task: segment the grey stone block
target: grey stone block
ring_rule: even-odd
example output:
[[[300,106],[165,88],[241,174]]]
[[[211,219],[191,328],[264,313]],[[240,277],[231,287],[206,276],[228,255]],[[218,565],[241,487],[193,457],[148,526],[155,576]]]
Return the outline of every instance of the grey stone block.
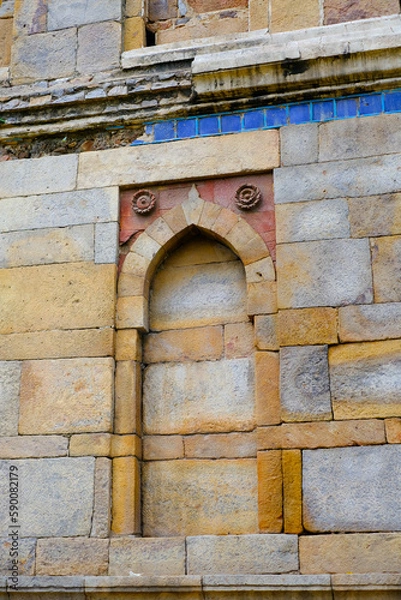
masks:
[[[281,245],[277,245],[278,301],[279,308],[295,308],[319,306],[339,306],[349,304],[359,304],[368,303],[373,300],[370,250],[368,239],[362,240],[328,240]]]
[[[281,140],[281,161],[283,166],[297,165],[317,162],[318,158],[318,124],[304,124],[302,125],[292,125],[281,128],[280,132]]]
[[[306,529],[313,532],[346,532],[401,531],[401,480],[400,473],[401,447],[396,445],[387,446],[339,448],[319,450],[307,450],[303,452],[303,476],[304,522]]]
[[[74,28],[55,33],[46,33],[17,37],[13,45],[13,50],[11,68],[12,77],[17,80],[29,81],[36,79],[53,79],[70,76],[74,74],[76,64],[77,42],[77,30]],[[56,171],[54,175],[60,177],[62,171]]]
[[[22,576],[33,575],[35,570],[35,561],[36,539],[30,538],[22,538],[18,540],[18,567],[19,575]],[[10,564],[11,560],[10,553],[13,549],[11,536],[7,538],[0,538],[0,574],[10,576]],[[7,533],[5,529],[3,533]]]
[[[8,198],[1,200],[1,216],[0,231],[28,230],[46,228],[65,227],[75,225],[118,221],[118,188],[104,188],[102,189],[91,189],[58,193],[51,193],[38,196]],[[46,173],[46,169],[59,168],[59,164],[56,157],[56,163],[37,163],[37,168],[41,169],[45,168],[42,174]],[[0,163],[0,178],[3,174],[2,166],[12,163]]]
[[[14,361],[0,361],[0,436],[16,436],[18,432],[19,396],[21,369],[21,363]]]
[[[111,576],[121,576],[128,575],[132,572],[138,575],[152,575],[156,573],[159,575],[184,575],[186,554],[184,538],[174,537],[176,538],[143,538],[135,539],[131,538],[121,539],[112,539],[110,543],[110,559],[109,572]]]
[[[111,517],[111,504],[112,482],[112,463],[111,459],[102,457],[96,459],[95,469],[94,505],[91,532],[91,537],[102,538],[107,538],[109,534]]]
[[[329,198],[358,197],[401,191],[401,154],[396,154],[379,157],[356,159],[344,161],[322,163],[303,166],[286,167],[275,170],[275,200],[277,204]]]
[[[372,240],[372,261],[373,277],[375,298],[376,302],[397,302],[401,300],[401,279],[400,275],[401,265],[401,236],[390,236],[388,237],[383,237]]]
[[[118,244],[119,230],[119,224],[116,222],[109,222],[107,223],[96,223],[95,228],[95,263],[116,263],[118,259],[119,243]]]
[[[381,340],[396,338],[401,338],[401,302],[390,303],[340,307],[339,310],[339,328],[340,340],[344,342],[356,341]]]
[[[292,591],[299,592],[303,591],[314,592],[321,590],[331,590],[331,580],[330,575],[326,574],[320,575],[308,575],[287,574],[283,575],[207,575],[203,576],[204,590],[209,591],[213,590],[222,592],[230,590],[256,592],[271,591],[287,593]],[[322,598],[314,594],[312,599]],[[327,598],[331,600],[331,593]]]
[[[348,199],[349,209],[349,217],[352,237],[371,237],[401,234],[401,194],[398,193],[375,196]]]
[[[5,198],[24,196],[31,196],[37,194],[48,194],[54,192],[70,191],[75,187],[78,157],[74,155],[67,155],[63,156],[52,156],[35,159],[27,159],[16,161],[6,161],[0,163],[0,197]],[[3,206],[7,207],[5,218],[9,218],[8,213],[12,205],[3,205],[4,200],[2,200],[2,223],[3,221]],[[53,216],[52,212],[48,217],[48,227],[56,226],[51,220]],[[37,205],[41,202],[36,198]],[[27,226],[21,228],[30,229]],[[16,207],[14,203],[14,212]]]
[[[297,535],[270,534],[231,536],[195,536],[187,538],[187,554],[188,570],[190,574],[251,574],[274,573],[286,573],[298,570],[298,558]]]
[[[41,537],[86,536],[90,534],[93,500],[94,476],[94,467],[95,459],[91,457],[65,458],[33,459],[6,461],[0,461],[0,479],[2,483],[0,489],[0,531],[7,531],[9,523],[8,504],[8,482],[10,465],[17,465],[20,485],[19,504],[19,520],[21,537]]]
[[[46,435],[47,436],[24,436],[0,437],[0,457],[5,459],[22,458],[37,458],[50,457],[67,456],[68,450],[68,445],[69,441],[67,437]]]
[[[348,220],[348,206],[346,201],[342,199],[333,199],[314,202],[307,202],[281,205],[277,205],[276,210],[277,243],[290,242],[298,242],[314,240],[320,240],[336,238],[346,238],[350,236],[350,228]]]
[[[280,380],[282,415],[284,421],[300,421],[323,420],[331,418],[331,408],[327,350],[327,346],[305,346],[303,347],[288,347],[280,350]]]
[[[100,71],[113,69],[119,67],[119,62],[121,47],[121,24],[114,22],[106,22],[82,26],[78,32],[78,43],[77,70],[81,73],[85,73],[92,74]]]
[[[29,35],[44,32],[46,31],[47,17],[47,4],[41,0],[20,0],[18,3],[18,9],[14,14],[14,21],[13,25],[15,33],[18,35]],[[6,0],[6,4],[10,2]],[[1,7],[0,8],[0,16],[1,14]],[[4,5],[4,0],[2,5]]]
[[[0,5],[0,18],[10,18],[13,16],[14,10],[15,0],[3,0],[1,4]]]
[[[48,31],[59,29],[63,29],[77,25],[81,25],[114,19],[118,21],[121,17],[121,0],[102,0],[100,3],[99,0],[48,0]]]

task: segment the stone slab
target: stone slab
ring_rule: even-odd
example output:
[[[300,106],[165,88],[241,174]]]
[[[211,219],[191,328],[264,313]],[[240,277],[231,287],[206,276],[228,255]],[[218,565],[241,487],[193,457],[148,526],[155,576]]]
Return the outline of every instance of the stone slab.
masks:
[[[384,235],[395,235],[401,233],[401,193],[398,193],[358,198],[348,198],[349,212],[349,217],[352,237],[372,237]]]
[[[234,432],[225,434],[193,435],[184,437],[185,456],[191,458],[237,458],[256,457],[256,436],[254,432],[244,433],[238,433]]]
[[[85,25],[79,28],[78,33],[77,69],[80,73],[87,74],[91,74],[96,71],[102,71],[116,69],[119,65],[119,60],[121,49],[121,26],[118,22],[110,21]],[[98,9],[93,13],[97,15]],[[118,3],[114,1],[114,7]]]
[[[279,348],[277,333],[277,315],[260,315],[254,317],[255,339],[255,344],[258,350],[278,350]]]
[[[133,456],[113,458],[112,510],[112,534],[121,535],[126,535],[139,534],[141,531],[141,495],[140,472],[139,461]]]
[[[297,570],[298,564],[297,537],[292,535],[269,534],[261,535],[241,535],[191,537],[187,537],[188,569],[190,574],[198,573],[203,575],[224,574],[250,574],[273,573],[286,573]]]
[[[282,459],[282,454],[281,450],[274,450],[265,452],[258,452],[257,457],[258,485],[258,510],[259,532],[264,533],[281,533],[283,526],[283,482]]]
[[[185,575],[185,566],[186,558],[185,539],[176,537],[172,538],[148,538],[134,539],[130,538],[112,539],[110,543],[110,555],[109,576],[126,576],[132,573],[144,576],[157,574],[159,576],[164,576]]]
[[[225,536],[230,533],[240,534],[245,533],[256,533],[258,529],[257,508],[257,484],[256,459],[188,460],[181,460],[149,462],[143,465],[143,534],[147,537],[157,536],[204,535],[213,533]]]
[[[346,238],[350,236],[350,226],[348,220],[348,205],[345,199],[330,199],[311,202],[306,202],[290,204],[277,204],[276,209],[277,239],[277,243],[286,243],[341,238]]]
[[[114,362],[111,358],[96,358],[86,359],[71,359],[26,361],[23,366],[21,382],[19,432],[25,434],[72,433],[83,432],[110,431],[112,427],[112,417]]]
[[[279,1],[273,0],[270,9],[270,17],[269,21],[270,31],[274,32],[289,31],[300,29],[304,29],[312,27],[316,27],[320,25],[320,6],[318,0],[308,0],[302,5],[295,5],[289,0]]]
[[[13,29],[13,18],[8,18],[6,19],[0,19],[0,46],[2,51],[2,55],[0,57],[0,68],[6,68],[7,70],[10,63],[11,56]]]
[[[347,240],[343,239],[277,245],[278,299],[279,308],[295,308],[319,306],[339,306],[347,304],[359,304],[372,302],[373,298],[370,251],[368,240]]]
[[[254,352],[254,329],[253,325],[250,321],[249,323],[234,323],[225,325],[224,332],[224,340],[225,354],[226,358],[239,358],[249,356]]]
[[[223,350],[223,328],[220,326],[213,327],[193,328],[182,330],[173,330],[150,334],[145,337],[144,342],[144,362],[147,363],[198,360],[215,360],[221,358]]]
[[[333,344],[337,343],[337,311],[329,307],[319,307],[315,308],[310,308],[280,311],[278,315],[278,337],[280,346],[311,345],[324,344]]]
[[[115,265],[94,265],[90,263],[67,263],[55,265],[44,265],[0,270],[0,295],[1,299],[0,322],[0,333],[8,334],[32,331],[59,329],[79,329],[107,327],[114,325],[115,285]]]
[[[54,538],[50,539],[40,539],[37,541],[36,562],[36,575],[64,576],[75,575],[85,575],[89,574],[94,576],[107,574],[108,564],[108,549],[109,541],[97,539],[61,538]]]
[[[255,421],[254,408],[254,378],[252,362],[248,358],[230,360],[156,364],[148,366],[144,373],[143,396],[143,418],[145,434],[160,434],[238,431],[245,431],[253,429]]]
[[[21,370],[21,363],[14,361],[0,361],[0,436],[15,436],[18,432],[19,397]]]
[[[177,435],[152,435],[143,437],[143,455],[145,460],[160,460],[184,458],[184,437]]]
[[[390,236],[386,237],[376,238],[372,240],[372,265],[373,273],[374,295],[376,302],[398,302],[401,298],[401,280],[399,276],[401,265],[401,236]]]
[[[109,222],[105,223],[96,223],[95,228],[95,263],[99,264],[102,263],[117,263],[119,246],[118,240],[119,230],[119,226],[117,222]]]
[[[118,220],[118,204],[119,200],[117,188],[92,189],[55,193],[45,193],[45,189],[42,196],[31,195],[34,184],[33,178],[36,168],[29,173],[31,179],[27,181],[27,189],[29,196],[23,197],[3,198],[0,202],[2,217],[0,225],[0,232],[6,232],[47,228],[62,228],[76,225],[109,222]],[[63,169],[61,161],[57,162],[58,157],[47,157],[47,163],[44,158],[31,160],[44,178],[47,171]],[[20,162],[13,161],[13,166],[17,171],[15,176],[21,178],[22,174],[17,172],[21,167]],[[1,172],[9,162],[0,163],[0,172],[3,180],[9,174]],[[31,162],[21,160],[29,171]],[[75,158],[68,155],[62,158]],[[14,182],[15,187],[19,182]]]
[[[330,348],[329,355],[331,388],[334,414],[336,419],[380,418],[401,416],[401,340],[391,341],[371,342],[363,344],[350,344]]]
[[[320,346],[289,347],[280,349],[280,381],[282,412],[282,419],[286,421],[305,421],[326,420],[331,418],[331,407],[329,377],[327,354],[327,346]]]
[[[383,340],[401,337],[401,302],[390,303],[340,307],[339,310],[339,337],[342,342],[353,342]]]
[[[20,576],[27,576],[34,575],[35,569],[36,540],[32,538],[25,538],[23,539],[18,539],[18,571]],[[5,538],[0,538],[0,575],[5,575],[10,576],[10,566],[12,558],[16,558],[14,552],[15,554],[16,549],[12,547],[12,537]],[[9,556],[12,551],[13,557]],[[3,533],[7,533],[5,529]]]
[[[31,35],[37,33],[45,32],[47,28],[47,5],[41,0],[17,0],[15,4],[14,13],[14,22],[13,26],[15,35]]]
[[[346,532],[399,531],[401,527],[401,481],[399,475],[401,448],[397,445],[371,447],[335,448],[320,450],[303,450],[303,481],[304,525],[307,530],[313,532]]]
[[[121,18],[121,3],[115,0],[102,0],[101,6],[97,0],[76,0],[72,2],[69,0],[48,0],[48,31],[68,28],[73,26],[115,19],[118,20]]]
[[[20,537],[49,537],[88,536],[90,532],[93,500],[95,458],[90,457],[76,458],[65,458],[52,458],[17,460],[9,461],[5,460],[0,462],[1,479],[8,482],[8,477],[10,465],[17,466],[20,485],[19,502],[19,509]],[[8,504],[7,499],[9,490],[4,484],[0,489],[0,526],[2,531],[6,531],[9,525]]]
[[[111,512],[112,474],[112,460],[102,457],[96,459],[95,466],[94,502],[91,537],[98,538],[108,538],[110,534]],[[106,560],[108,564],[108,554]]]
[[[281,145],[281,162],[283,166],[305,164],[317,162],[318,158],[318,128],[317,124],[302,124],[300,125],[291,125],[280,129]]]
[[[386,435],[388,443],[401,443],[401,418],[394,418],[392,419],[385,419],[385,425]]]
[[[68,438],[61,436],[50,436],[24,436],[0,437],[0,458],[4,459],[19,458],[37,458],[50,457],[67,456],[68,450]]]
[[[76,155],[65,155],[63,156],[50,156],[33,159],[25,159],[17,161],[5,161],[0,163],[0,197],[5,198],[23,196],[30,196],[38,194],[48,194],[56,192],[64,192],[72,190],[75,186],[77,173],[77,163],[78,159]],[[6,211],[5,216],[9,214],[10,210],[17,210],[15,204],[3,204],[4,200],[0,200],[3,215],[3,205]],[[22,212],[24,212],[24,200],[20,202]],[[29,221],[25,214],[21,219],[26,219],[27,225]],[[50,223],[49,227],[55,227],[56,223]],[[50,213],[48,219],[53,218]],[[31,228],[26,225],[26,229]]]

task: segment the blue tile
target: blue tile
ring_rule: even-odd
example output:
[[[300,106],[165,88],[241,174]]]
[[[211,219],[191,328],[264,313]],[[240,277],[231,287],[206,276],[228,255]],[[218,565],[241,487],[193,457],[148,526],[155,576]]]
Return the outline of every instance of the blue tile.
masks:
[[[186,119],[177,121],[177,136],[179,139],[188,138],[196,136],[197,132],[197,124],[196,119]]]
[[[285,107],[274,107],[266,109],[266,127],[279,127],[287,124],[287,115]]]
[[[222,133],[230,133],[237,132],[241,131],[241,117],[238,113],[234,115],[223,115],[221,118],[221,129]]]
[[[306,123],[310,121],[310,107],[309,103],[302,103],[304,104],[290,105],[289,109],[290,124],[299,124]]]
[[[154,141],[166,141],[174,139],[175,135],[174,128],[174,121],[165,121],[167,122],[154,123]]]
[[[382,113],[382,101],[381,94],[376,94],[372,95],[361,95],[360,100],[359,115],[374,115]]]
[[[401,111],[401,91],[390,92],[384,93],[384,110],[387,112],[397,112]]]
[[[243,123],[243,130],[252,130],[259,129],[263,128],[264,124],[264,115],[263,110],[259,110],[255,111],[251,111],[244,114]]]
[[[153,125],[151,124],[146,124],[145,127],[145,131],[146,135],[150,135],[149,136],[153,134]]]
[[[141,140],[134,140],[131,144],[131,146],[142,145],[146,143],[145,141]]]
[[[336,114],[337,118],[348,118],[357,116],[357,111],[359,98],[346,98],[344,99],[338,99],[334,102],[336,102]]]
[[[334,100],[328,100],[326,101],[321,101],[312,103],[312,119],[315,121],[324,121],[329,120],[334,118]]]
[[[219,120],[217,116],[213,116],[211,117],[205,117],[199,119],[199,131],[200,135],[209,135],[219,133]]]

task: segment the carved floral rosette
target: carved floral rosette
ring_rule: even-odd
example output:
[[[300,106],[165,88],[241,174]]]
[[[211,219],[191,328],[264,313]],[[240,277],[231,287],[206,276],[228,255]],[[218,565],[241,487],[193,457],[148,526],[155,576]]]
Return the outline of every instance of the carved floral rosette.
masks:
[[[132,207],[134,211],[138,214],[145,214],[149,213],[154,209],[156,202],[156,197],[153,193],[148,190],[141,189],[133,194],[132,203]]]
[[[261,202],[262,198],[262,194],[258,187],[251,184],[244,184],[237,189],[235,196],[235,202],[238,208],[242,210],[249,210],[254,208]]]

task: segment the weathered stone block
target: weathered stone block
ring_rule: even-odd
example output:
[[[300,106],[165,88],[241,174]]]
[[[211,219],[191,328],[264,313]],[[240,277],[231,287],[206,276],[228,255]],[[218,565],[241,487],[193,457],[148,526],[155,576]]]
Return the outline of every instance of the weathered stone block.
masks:
[[[401,483],[398,476],[401,447],[394,445],[373,447],[335,448],[320,450],[304,450],[303,455],[303,479],[304,523],[306,529],[313,532],[342,531],[400,531],[401,497]]]
[[[249,10],[250,30],[253,31],[253,30],[266,29],[268,28],[268,0],[250,0],[249,6]]]
[[[1,5],[0,8],[0,17],[1,19],[5,19],[12,18],[16,8],[15,5],[15,0],[3,0]]]
[[[318,128],[317,124],[304,124],[300,125],[292,125],[281,128],[280,132],[281,142],[281,162],[283,166],[297,165],[317,162],[318,158]],[[277,0],[273,0],[273,8],[275,1]]]
[[[0,270],[0,288],[2,299],[2,305],[0,313],[0,332],[5,334],[52,329],[82,329],[94,327],[98,328],[113,325],[115,296],[114,287],[116,265],[94,265],[90,263],[68,263],[57,265],[46,265]]]
[[[109,222],[107,223],[96,223],[95,228],[95,263],[116,263],[118,258],[118,244],[119,226],[117,222]]]
[[[246,306],[247,314],[250,316],[261,314],[269,314],[277,312],[277,287],[276,282],[268,282],[251,283],[247,284],[247,302]]]
[[[18,572],[19,576],[32,576],[35,572],[35,562],[36,540],[31,538],[26,538],[24,539],[18,539]],[[16,558],[14,553],[17,549],[12,547],[12,541],[11,536],[5,539],[0,538],[0,575],[11,576],[11,569],[10,569],[12,557],[10,557],[10,552],[13,552],[13,557]],[[2,594],[0,592],[0,598],[2,598]],[[7,533],[5,529],[3,533]]]
[[[10,64],[11,54],[12,41],[13,21],[12,17],[5,19],[0,19],[0,48],[2,52],[0,58],[0,67],[6,67]]]
[[[248,11],[242,10],[237,10],[233,11],[226,11],[212,15],[205,19],[194,18],[182,27],[174,29],[159,30],[156,36],[156,43],[161,44],[179,42],[186,40],[192,40],[221,35],[231,35],[247,31],[248,27]]]
[[[280,350],[280,380],[282,415],[284,421],[305,421],[326,420],[331,418],[331,408],[329,378],[327,355],[327,346],[307,346],[303,347],[289,347]]]
[[[123,539],[112,539],[110,543],[110,558],[109,575],[114,576],[126,576],[132,573],[139,574],[144,576],[157,574],[157,576],[178,575],[185,575],[185,561],[186,557],[185,544],[185,539],[181,538],[169,538],[157,539],[159,538]]]
[[[145,369],[143,391],[144,430],[148,434],[163,434],[204,432],[243,431],[253,429],[255,420],[254,411],[254,403],[253,364],[248,358],[230,360],[161,364],[151,365]]]
[[[166,436],[160,435],[153,435],[143,437],[143,452],[144,460],[161,460],[183,458],[184,456],[184,437],[177,435],[170,435]]]
[[[144,344],[144,363],[181,361],[188,360],[215,360],[221,358],[223,347],[223,330],[221,326],[190,329],[165,331],[157,334],[150,334],[145,337]]]
[[[349,217],[352,237],[372,237],[384,235],[393,235],[401,233],[401,194],[398,193],[375,196],[348,199],[349,211]]]
[[[270,534],[262,535],[222,536],[215,536],[189,537],[187,541],[188,563],[189,573],[212,574],[248,574],[271,573],[283,573],[298,570],[297,537],[290,535]]]
[[[399,573],[401,569],[401,534],[377,533],[375,534],[364,534],[304,536],[300,537],[300,565],[302,573],[371,573],[390,572]]]
[[[93,260],[94,255],[93,232],[93,226],[89,225],[55,229],[46,229],[27,231],[22,231],[0,234],[0,268],[15,267],[27,265],[38,265],[42,264],[87,261]]]
[[[68,438],[60,436],[14,436],[12,437],[0,437],[0,458],[10,459],[13,458],[37,458],[50,457],[67,456],[68,448]]]
[[[120,330],[116,332],[116,339],[115,343],[116,349],[116,361],[122,361],[128,360],[137,361],[142,361],[142,346],[141,339],[137,330],[128,330]]]
[[[17,362],[1,361],[0,364],[0,436],[15,436],[18,432],[19,397],[21,370],[21,363]]]
[[[279,390],[279,357],[278,353],[268,352],[256,352],[255,357],[256,409],[256,420],[258,425],[271,425],[280,423],[281,419],[280,393]]]
[[[385,425],[386,435],[388,443],[401,443],[401,419],[397,418],[391,419],[385,419]]]
[[[255,459],[241,459],[237,460],[189,460],[161,461],[145,463],[143,467],[143,534],[149,536],[203,535],[213,533],[224,535],[231,533],[256,533],[258,529],[257,518],[257,480]]]
[[[401,281],[399,275],[401,264],[401,236],[392,236],[390,237],[377,238],[372,241],[372,258],[373,278],[375,302],[396,302],[401,300]]]
[[[21,524],[20,537],[45,537],[88,536],[90,532],[93,502],[95,458],[89,457],[81,458],[49,458],[6,461],[0,461],[0,467],[1,477],[3,481],[9,478],[9,468],[11,464],[18,467],[18,476],[21,483],[19,492],[19,523]],[[9,525],[8,504],[7,500],[8,488],[4,485],[0,490],[0,526],[2,531],[6,531]]]
[[[348,207],[347,202],[343,199],[331,199],[311,202],[305,202],[297,204],[281,204],[276,206],[277,240],[278,243],[300,242],[307,241],[341,238],[346,238],[350,236],[350,226],[348,220]]]
[[[255,316],[254,320],[255,336],[255,341],[256,347],[260,350],[278,350],[279,348],[277,333],[277,315],[261,315],[259,316]]]
[[[143,8],[143,0],[126,0],[125,7],[125,13],[126,17],[129,17],[142,16]]]
[[[400,369],[401,353],[401,343],[399,340],[358,344],[349,344],[331,348],[329,352],[331,390],[332,395],[334,415],[336,419],[344,419],[401,416],[401,373]]]
[[[146,44],[146,35],[145,25],[143,17],[139,16],[134,16],[125,20],[124,25],[124,51],[127,51],[135,49],[144,47]]]
[[[283,524],[283,488],[282,465],[282,454],[280,449],[266,452],[258,452],[257,457],[258,485],[258,507],[259,531],[265,533],[281,533]]]
[[[339,307],[339,332],[340,340],[344,342],[352,342],[382,340],[401,337],[401,303],[389,303],[385,304],[379,304]]]
[[[119,66],[119,60],[121,48],[121,25],[116,22],[104,22],[81,26],[78,31],[77,69],[81,73],[86,73],[91,74],[95,71],[111,70]],[[95,14],[97,13],[97,9],[95,9]],[[115,6],[118,3],[114,2]]]
[[[110,358],[94,358],[90,359],[70,359],[31,361],[26,361],[23,366],[21,380],[19,432],[25,434],[60,433],[110,431],[112,426],[112,414],[114,361]]]
[[[257,283],[265,281],[275,281],[276,277],[275,274],[275,270],[273,262],[270,256],[269,256],[248,264],[245,267],[246,279],[247,283]]]
[[[0,194],[2,198],[2,231],[21,229],[29,229],[33,227],[33,221],[38,228],[43,226],[54,227],[60,225],[53,222],[54,216],[52,212],[47,212],[47,219],[44,215],[46,211],[46,203],[41,212],[41,217],[48,225],[41,225],[32,218],[42,200],[31,194],[50,194],[54,192],[65,192],[71,190],[75,187],[77,172],[77,155],[65,155],[63,156],[50,156],[34,159],[14,161],[5,161],[0,163]],[[54,201],[54,196],[50,196],[46,198],[52,205]],[[15,198],[19,196],[30,196],[28,200]],[[6,198],[13,198],[5,202]],[[20,226],[22,222],[26,226]]]
[[[111,442],[112,434],[108,433],[84,433],[80,434],[72,435],[70,439],[70,456],[83,456],[87,455],[94,456],[109,456],[111,449]]]
[[[284,450],[282,453],[282,468],[283,488],[284,532],[296,534],[301,533],[303,529],[302,520],[302,458],[300,450]]]
[[[73,575],[103,575],[107,574],[108,562],[108,540],[92,539],[66,538],[54,538],[50,539],[38,539],[37,544],[36,567],[36,575],[43,575],[64,576]]]
[[[372,301],[372,283],[369,242],[365,240],[330,240],[282,245],[277,246],[278,302],[279,308],[289,308],[323,306],[337,306],[347,304],[367,303]]]
[[[135,328],[141,331],[148,331],[148,299],[142,295],[137,296],[119,297],[117,301],[116,326],[119,329],[130,329]]]
[[[271,13],[269,25],[270,31],[274,32],[285,31],[291,31],[297,29],[303,29],[320,25],[320,6],[318,0],[308,0],[302,5],[295,5],[289,0],[272,0],[270,9]]]
[[[93,515],[91,531],[91,536],[97,538],[105,538],[109,537],[110,524],[111,520],[111,503],[112,481],[112,461],[107,458],[97,458],[95,465],[94,505],[93,511]],[[106,559],[108,563],[108,555]]]
[[[13,13],[14,21],[13,26],[15,34],[19,36],[45,32],[47,24],[47,2],[43,2],[43,0],[16,0]]]
[[[116,364],[115,389],[114,426],[114,432],[120,434],[141,433],[141,370],[139,362],[129,361],[118,361]]]
[[[254,331],[252,323],[237,323],[235,324],[227,324],[224,329],[224,336],[225,356],[228,358],[239,358],[248,356],[254,351]]]
[[[109,222],[118,220],[118,188],[91,189],[67,192],[53,193],[47,193],[44,186],[42,196],[35,196],[8,198],[2,199],[2,216],[0,227],[2,232],[48,228],[62,228],[74,225]],[[74,186],[73,169],[77,159],[72,155],[66,155],[62,157],[48,157],[14,162],[15,173],[14,178],[10,181],[16,188],[13,193],[33,193],[28,188],[40,185],[41,182],[53,187],[59,183],[70,169],[72,174],[71,181],[66,189]],[[0,170],[2,182],[12,174],[2,170],[11,163],[1,162]],[[16,187],[24,182],[25,176],[23,166],[28,172],[28,176],[21,190]],[[58,173],[59,177],[55,178],[54,173]],[[42,175],[38,177],[37,171]],[[54,178],[53,182],[50,177]]]
[[[139,463],[137,459],[133,457],[120,457],[113,459],[113,475],[112,498],[112,532],[118,535],[125,534],[127,535],[140,533],[141,527],[141,493]]]
[[[185,456],[191,458],[239,458],[256,457],[256,437],[255,432],[243,433],[234,432],[225,434],[193,435],[184,437],[183,439],[185,450]],[[167,436],[171,438],[176,436]]]
[[[361,19],[379,17],[399,13],[399,7],[396,0],[361,0],[356,4],[351,0],[330,0],[325,4],[324,25]]]
[[[73,3],[68,0],[48,0],[48,29],[53,30],[62,29],[73,26],[99,22],[113,19],[118,20],[121,18],[121,3],[115,0],[102,0],[101,6],[96,0],[77,0]]]
[[[151,4],[149,8],[148,17],[150,21],[154,21],[165,20],[174,18],[178,17],[178,11],[177,0],[154,0]]]
[[[13,45],[13,50],[11,66],[11,72],[14,79],[21,82],[28,82],[37,79],[54,79],[73,75],[76,67],[77,41],[77,31],[75,27],[54,33],[42,33],[30,36],[17,37]],[[61,171],[53,173],[54,178],[60,178]],[[31,188],[30,193],[36,193]]]
[[[323,308],[310,308],[280,311],[278,315],[278,335],[280,346],[310,345],[319,344],[333,344],[337,343],[337,312],[334,308],[325,307]]]
[[[134,435],[113,435],[111,439],[111,454],[113,457],[124,456],[134,456],[140,458],[142,457],[142,442],[141,438],[137,435],[133,434]]]

